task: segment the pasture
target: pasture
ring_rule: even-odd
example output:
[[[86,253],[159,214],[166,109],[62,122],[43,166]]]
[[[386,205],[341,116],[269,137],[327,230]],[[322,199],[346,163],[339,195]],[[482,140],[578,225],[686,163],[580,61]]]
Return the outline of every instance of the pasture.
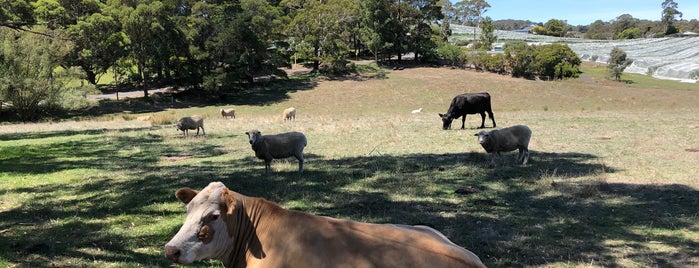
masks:
[[[436,228],[456,243],[476,253],[488,267],[686,267],[699,265],[699,120],[699,86],[624,74],[627,84],[605,80],[599,66],[585,65],[580,80],[544,82],[455,69],[422,67],[349,78],[300,77],[286,83],[270,83],[260,90],[238,95],[226,104],[173,109],[164,106],[160,111],[136,114],[110,114],[86,120],[0,126],[0,267],[169,267],[162,246],[180,229],[186,210],[173,194],[180,187],[202,188],[212,181],[221,181],[233,190],[246,195],[266,198],[288,208],[327,216],[377,223],[425,224]],[[498,128],[522,123],[532,128],[529,165],[514,165],[516,152],[504,154],[495,168],[474,137],[481,116],[469,114],[465,131],[455,122],[452,130],[442,130],[438,113],[445,113],[453,96],[461,93],[489,91]],[[266,134],[297,130],[307,134],[305,173],[298,175],[296,159],[273,160],[271,176],[265,176],[263,161],[255,158],[245,134],[251,128]],[[172,126],[133,119],[147,115],[173,122],[179,117],[194,114],[204,115],[207,136],[185,138]],[[282,110],[293,106],[298,110],[295,121],[282,121]],[[220,108],[236,108],[236,119],[221,119]],[[190,267],[221,267],[217,261],[201,261]],[[411,114],[420,107],[424,112]]]

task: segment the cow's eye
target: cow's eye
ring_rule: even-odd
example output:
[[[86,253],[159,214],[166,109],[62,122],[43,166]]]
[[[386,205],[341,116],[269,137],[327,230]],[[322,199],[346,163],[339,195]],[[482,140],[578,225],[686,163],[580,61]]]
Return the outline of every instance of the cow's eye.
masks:
[[[206,225],[213,221],[217,220],[219,218],[219,214],[208,214],[202,221],[202,225]]]

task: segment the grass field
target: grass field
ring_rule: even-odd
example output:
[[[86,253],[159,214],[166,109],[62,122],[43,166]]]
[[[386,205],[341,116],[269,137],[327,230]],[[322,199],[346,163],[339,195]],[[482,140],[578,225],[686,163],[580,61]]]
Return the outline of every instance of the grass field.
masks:
[[[387,72],[383,75],[342,78],[301,77],[236,96],[227,104],[174,109],[164,104],[149,112],[108,114],[88,120],[0,126],[0,267],[169,267],[162,248],[181,226],[185,211],[173,193],[182,186],[200,189],[212,181],[221,181],[234,191],[271,200],[285,207],[321,215],[378,223],[424,224],[436,228],[458,244],[476,253],[490,267],[687,267],[699,265],[699,119],[699,86],[624,74],[627,84],[605,80],[603,68],[586,64],[581,79],[544,82],[455,69],[419,67]],[[514,165],[515,153],[505,154],[495,168],[475,139],[480,116],[468,116],[465,130],[458,129],[460,122],[453,122],[455,129],[443,131],[437,113],[445,113],[453,96],[460,93],[490,91],[498,127],[526,123],[533,131],[530,163],[525,166]],[[244,132],[254,128],[268,134],[293,130],[304,132],[308,138],[305,171],[299,176],[295,159],[273,161],[273,174],[265,177],[263,161],[255,159]],[[192,113],[206,116],[206,137],[183,138],[173,127],[135,119],[146,115],[158,122],[169,122]],[[296,121],[281,121],[281,111],[290,105],[298,109]],[[222,119],[218,110],[234,106],[237,119]],[[217,261],[201,261],[192,267],[221,267]],[[423,107],[422,114],[409,113]]]

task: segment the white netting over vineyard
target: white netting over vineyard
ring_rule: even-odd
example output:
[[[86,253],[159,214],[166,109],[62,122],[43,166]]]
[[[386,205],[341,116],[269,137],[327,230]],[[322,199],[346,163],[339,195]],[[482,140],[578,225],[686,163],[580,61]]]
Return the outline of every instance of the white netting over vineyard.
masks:
[[[508,31],[495,30],[495,34],[499,41],[522,40],[532,43],[566,43],[582,60],[606,63],[613,47],[619,47],[627,53],[627,57],[633,60],[632,64],[625,69],[625,73],[649,74],[657,78],[679,80],[689,82],[697,82],[699,78],[699,37],[667,38],[650,38],[626,40],[591,40],[575,38],[561,38]],[[471,39],[474,32],[474,27],[451,25],[452,30],[455,35],[455,39]],[[480,29],[476,29],[476,35],[480,35]]]

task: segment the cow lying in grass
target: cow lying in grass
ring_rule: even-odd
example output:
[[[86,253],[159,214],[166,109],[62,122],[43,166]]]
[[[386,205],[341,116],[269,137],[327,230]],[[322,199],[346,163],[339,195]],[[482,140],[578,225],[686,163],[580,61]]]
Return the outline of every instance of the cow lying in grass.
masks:
[[[174,262],[185,264],[207,258],[214,258],[222,261],[225,267],[363,267],[484,267],[478,256],[448,240],[443,234],[429,227],[386,224],[370,224],[313,215],[284,209],[273,203],[260,198],[248,197],[230,190],[222,182],[213,182],[199,192],[186,187],[178,190],[175,196],[187,205],[187,217],[181,229],[165,246],[165,256]]]

